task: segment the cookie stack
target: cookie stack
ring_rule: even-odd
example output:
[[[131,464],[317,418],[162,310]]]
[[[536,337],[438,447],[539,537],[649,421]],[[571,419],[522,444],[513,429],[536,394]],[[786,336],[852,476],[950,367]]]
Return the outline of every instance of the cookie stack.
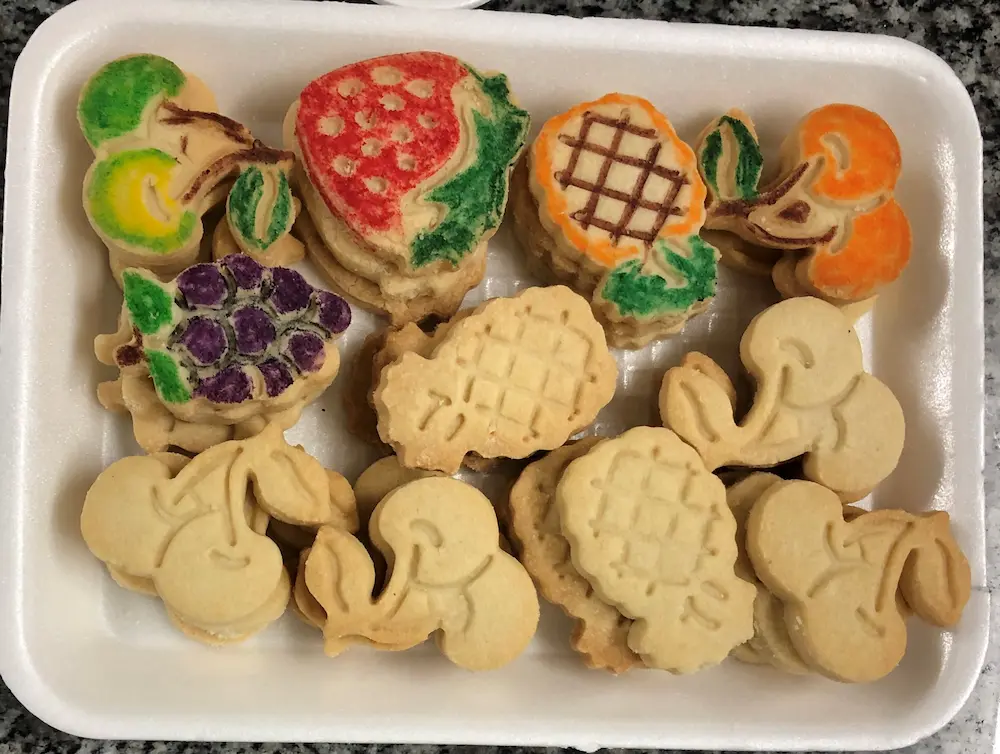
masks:
[[[436,52],[414,52],[366,60],[333,71],[309,83],[286,114],[285,143],[301,160],[297,183],[310,216],[297,227],[310,256],[334,286],[363,305],[385,312],[395,324],[417,321],[429,315],[452,316],[467,292],[481,281],[485,271],[487,242],[500,224],[507,198],[508,175],[522,148],[529,123],[528,114],[515,105],[504,75],[486,76],[456,58]]]
[[[735,657],[749,663],[766,664],[793,674],[816,672],[841,682],[869,682],[884,677],[896,667],[905,653],[907,638],[905,621],[911,614],[934,626],[949,627],[956,625],[970,594],[970,566],[950,531],[948,514],[941,512],[919,515],[888,509],[870,512],[844,505],[834,492],[809,481],[784,481],[770,474],[756,473],[729,489],[729,502],[742,524],[737,540],[741,551],[738,573],[756,586],[753,638],[735,652]]]
[[[763,159],[754,125],[748,114],[734,108],[707,125],[698,140],[698,166],[708,190],[705,225],[729,266],[752,274],[769,275],[783,297],[815,296],[848,310],[853,319],[869,309],[880,289],[897,279],[910,260],[912,241],[908,218],[893,196],[901,168],[900,146],[890,126],[875,113],[858,106],[838,103],[817,108],[804,116],[783,141],[779,174],[765,186],[758,186],[763,170]]]
[[[290,582],[278,546],[265,535],[271,517],[292,525],[357,530],[357,519],[351,487],[340,475],[327,470],[305,452],[286,443],[279,427],[272,424],[255,438],[219,444],[192,459],[171,452],[120,459],[102,472],[87,493],[81,517],[82,536],[91,552],[104,562],[117,583],[126,588],[161,598],[173,623],[191,637],[208,644],[226,644],[241,641],[281,617],[290,597]]]
[[[618,368],[606,345],[604,333],[586,300],[564,286],[530,288],[514,297],[488,301],[447,328],[427,356],[409,350],[381,370],[373,398],[378,417],[378,432],[382,440],[391,446],[405,466],[456,473],[469,452],[488,458],[523,458],[537,451],[556,448],[591,422],[614,394]]]
[[[740,352],[758,387],[752,407],[738,425],[734,418],[735,390],[725,373],[707,357],[694,353],[665,375],[660,397],[661,416],[668,428],[639,427],[612,439],[588,438],[553,452],[525,468],[510,494],[511,529],[522,561],[544,595],[578,621],[571,643],[589,666],[618,673],[640,665],[686,674],[715,664],[728,656],[794,673],[817,672],[843,682],[868,682],[884,676],[900,662],[906,647],[905,617],[911,612],[937,627],[955,625],[970,595],[970,567],[951,533],[947,513],[916,515],[900,510],[864,511],[843,503],[863,496],[894,469],[902,448],[903,418],[897,400],[883,384],[862,370],[860,344],[837,307],[814,298],[796,298],[779,303],[754,318],[744,335]],[[772,474],[751,473],[727,491],[714,471],[720,467],[776,466],[800,457],[799,479],[786,481]]]
[[[582,103],[546,122],[516,177],[513,192],[514,227],[524,248],[545,274],[569,285],[591,300],[613,347],[638,348],[655,339],[679,332],[688,318],[706,309],[716,293],[718,252],[698,235],[705,218],[705,186],[698,173],[693,152],[677,135],[668,119],[645,99],[613,92],[593,102]]]
[[[338,373],[340,360],[336,339],[351,323],[351,311],[344,299],[310,285],[300,273],[286,267],[264,267],[247,255],[232,254],[220,262],[191,265],[167,284],[143,269],[127,269],[123,274],[124,302],[117,333],[97,337],[94,348],[100,362],[119,368],[118,379],[101,385],[97,394],[106,408],[130,412],[137,441],[149,453],[176,447],[197,453],[227,439],[255,434],[271,420],[286,429],[296,422],[303,408],[327,388]]]

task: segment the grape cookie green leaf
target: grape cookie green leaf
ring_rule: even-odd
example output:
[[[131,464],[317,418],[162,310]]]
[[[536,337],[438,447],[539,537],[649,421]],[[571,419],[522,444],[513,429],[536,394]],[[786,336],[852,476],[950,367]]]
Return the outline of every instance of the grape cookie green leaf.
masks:
[[[262,253],[287,239],[294,213],[287,177],[295,158],[291,153],[270,149],[255,139],[246,127],[215,112],[214,96],[200,83],[196,84],[170,60],[153,55],[134,55],[109,62],[95,73],[84,86],[77,110],[79,126],[95,151],[95,159],[84,179],[84,206],[88,219],[108,248],[115,274],[128,267],[146,268],[165,277],[174,276],[197,259],[203,232],[201,215],[223,197],[217,189],[225,181],[240,172],[238,199],[229,206],[233,212],[243,212],[234,226],[248,230],[238,238]],[[274,193],[256,195],[254,183],[264,172],[277,174]],[[259,208],[271,214],[262,234],[252,220]],[[276,261],[293,262],[286,254]],[[255,256],[267,262],[266,252]]]
[[[351,320],[350,308],[342,298],[312,286],[296,271],[282,267],[264,267],[246,255],[234,254],[217,263],[193,265],[170,283],[162,283],[145,271],[131,268],[123,273],[126,311],[136,334],[135,341],[118,347],[115,358],[121,368],[134,365],[136,346],[140,347],[160,400],[168,405],[185,403],[196,398],[227,405],[276,399],[293,390],[296,383],[322,373],[331,380],[336,371],[324,370],[327,359],[339,359],[333,339],[347,328]]]

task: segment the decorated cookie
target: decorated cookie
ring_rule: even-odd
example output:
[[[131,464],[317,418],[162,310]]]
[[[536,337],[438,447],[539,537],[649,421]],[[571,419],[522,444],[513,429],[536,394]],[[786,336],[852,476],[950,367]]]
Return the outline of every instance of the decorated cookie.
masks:
[[[357,522],[353,493],[343,478],[327,470],[300,449],[286,444],[279,428],[272,426],[253,440],[222,443],[192,460],[172,454],[130,457],[117,461],[100,474],[87,494],[81,517],[81,531],[89,549],[117,575],[151,585],[167,607],[172,620],[192,637],[212,644],[244,639],[282,614],[289,597],[289,582],[278,547],[264,535],[257,506],[268,515],[292,523],[356,530]]]
[[[710,123],[699,140],[698,163],[708,191],[706,227],[729,231],[758,246],[795,251],[799,259],[795,275],[807,293],[838,301],[859,301],[870,297],[899,276],[911,257],[911,234],[907,217],[892,195],[902,167],[899,144],[889,125],[877,114],[855,105],[829,104],[807,114],[782,143],[780,176],[763,189],[758,186],[763,164],[758,139],[749,115],[734,109]]]
[[[747,525],[747,549],[758,577],[784,605],[785,624],[795,649],[808,664],[828,677],[847,682],[867,682],[883,677],[896,667],[905,652],[907,631],[897,590],[915,615],[936,626],[949,627],[957,623],[970,595],[970,566],[950,531],[948,513],[940,512],[918,515],[899,510],[881,510],[853,516],[848,522],[838,496],[821,486],[807,481],[789,481],[771,486],[753,507]]]
[[[145,268],[166,276],[175,274],[197,260],[203,233],[202,213],[226,197],[228,179],[237,178],[227,202],[227,223],[239,248],[266,262],[272,248],[285,264],[302,256],[301,244],[288,236],[296,213],[288,179],[294,155],[266,147],[241,124],[217,113],[214,97],[204,84],[163,57],[141,53],[117,59],[100,68],[84,85],[76,111],[83,134],[95,152],[95,160],[84,179],[83,204],[91,225],[109,248],[111,265],[117,280],[126,267]]]
[[[456,473],[466,454],[472,451],[486,457],[523,458],[536,451],[556,448],[592,421],[613,396],[618,368],[606,345],[604,334],[585,300],[567,288],[558,286],[546,288],[529,288],[513,298],[492,299],[452,326],[429,358],[408,352],[384,370],[374,396],[380,437],[393,447],[405,466]]]
[[[342,298],[311,286],[297,271],[281,267],[265,268],[246,255],[233,255],[222,261],[191,266],[170,283],[162,283],[146,271],[130,269],[123,274],[126,313],[134,334],[129,342],[114,349],[114,361],[123,369],[137,366],[149,372],[161,403],[183,421],[236,424],[254,417],[298,410],[322,392],[336,376],[340,356],[333,339],[349,325],[352,313]]]
[[[326,74],[308,84],[286,115],[285,143],[300,155],[304,172],[300,186],[321,243],[306,246],[334,284],[366,305],[387,311],[397,325],[430,313],[452,315],[465,293],[482,279],[486,244],[504,215],[510,169],[522,149],[529,122],[528,114],[515,105],[504,75],[484,75],[457,59],[437,52],[411,52],[357,62]]]
[[[390,493],[376,508],[370,524],[370,537],[392,568],[385,587],[373,597],[375,573],[371,558],[358,540],[335,527],[322,527],[306,561],[304,577],[308,590],[326,613],[323,628],[326,653],[334,657],[360,638],[380,648],[401,648],[421,643],[435,632],[440,649],[455,665],[472,670],[498,669],[519,655],[534,635],[539,615],[537,598],[530,577],[515,559],[498,549],[499,530],[491,503],[477,489],[450,478],[427,478],[410,482]]]
[[[845,316],[834,306],[815,298],[792,298],[776,304],[754,318],[741,339],[740,354],[757,387],[753,405],[740,423],[736,424],[732,404],[724,388],[703,371],[684,366],[668,369],[660,389],[659,406],[663,422],[697,450],[710,470],[725,466],[770,467],[803,455],[803,474],[850,500],[879,483],[895,468],[903,448],[905,424],[901,406],[887,386],[864,371],[860,342]]]
[[[667,429],[641,426],[601,443],[570,463],[556,487],[556,504],[563,534],[569,542],[573,565],[585,576],[600,598],[634,620],[628,634],[628,646],[647,666],[687,674],[720,662],[735,648],[753,635],[752,615],[755,589],[734,574],[736,524],[727,506],[723,484],[707,470],[695,451]]]
[[[546,122],[531,149],[528,164],[529,206],[521,207],[522,222],[518,224],[524,245],[579,292],[591,297],[613,344],[633,347],[678,330],[687,318],[707,307],[716,290],[717,251],[698,235],[704,220],[705,187],[699,177],[693,151],[678,138],[668,119],[645,100],[630,95],[610,94],[596,101],[580,104]]]
[[[519,545],[520,560],[546,599],[562,608],[576,623],[571,642],[574,650],[582,654],[588,666],[617,674],[642,665],[642,661],[628,646],[627,639],[632,623],[615,608],[600,599],[572,563],[569,544],[562,532],[555,497],[556,486],[569,463],[585,454],[602,440],[598,437],[589,437],[553,451],[542,459],[527,466],[514,485],[510,494],[511,529]]]

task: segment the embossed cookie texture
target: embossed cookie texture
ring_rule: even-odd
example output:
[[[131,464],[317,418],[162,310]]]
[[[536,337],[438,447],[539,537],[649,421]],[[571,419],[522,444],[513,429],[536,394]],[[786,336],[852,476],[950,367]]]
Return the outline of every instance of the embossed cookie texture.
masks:
[[[460,60],[441,53],[424,51],[396,54],[354,63],[323,75],[308,84],[285,116],[285,143],[301,157],[302,169],[298,182],[316,230],[307,241],[308,252],[334,285],[363,304],[387,312],[395,325],[417,320],[428,314],[451,315],[484,274],[486,244],[501,221],[506,205],[509,173],[523,146],[529,122],[528,113],[517,106],[504,75],[483,74]]]
[[[601,437],[587,437],[553,451],[524,469],[510,492],[511,529],[519,545],[520,559],[546,599],[562,608],[577,623],[571,641],[574,650],[580,653],[589,667],[607,670],[617,674],[642,665],[642,660],[628,647],[627,638],[632,622],[598,596],[572,563],[569,543],[562,533],[558,508],[555,503],[556,486],[569,463],[585,454],[601,441]]]
[[[706,228],[734,233],[754,246],[723,254],[723,258],[737,259],[737,266],[750,262],[766,265],[770,262],[776,287],[785,296],[817,295],[834,302],[858,302],[876,295],[879,289],[898,278],[910,259],[912,242],[908,219],[892,194],[901,171],[900,145],[888,124],[875,113],[855,105],[829,104],[811,111],[800,120],[782,143],[780,173],[766,188],[757,186],[764,166],[754,124],[746,113],[734,109],[710,122],[698,140],[698,165],[708,189]],[[761,247],[788,252],[780,261],[757,250]]]
[[[292,524],[356,530],[358,524],[353,494],[347,480],[323,467],[303,450],[286,444],[279,428],[273,425],[257,437],[218,445],[193,459],[170,453],[131,457],[117,461],[102,472],[87,493],[81,516],[81,529],[85,543],[121,585],[160,596],[173,622],[190,637],[211,644],[239,641],[261,629],[284,613],[291,588],[278,546],[264,535],[270,516]]]
[[[783,480],[779,476],[765,472],[754,472],[728,488],[726,493],[727,503],[736,520],[738,556],[734,572],[741,578],[754,585],[757,591],[754,602],[754,635],[745,643],[734,649],[732,654],[735,658],[748,663],[769,665],[786,672],[799,675],[810,673],[810,668],[798,654],[790,640],[784,620],[784,608],[782,602],[769,591],[757,578],[746,549],[746,536],[747,520],[754,505],[766,491]]]
[[[242,424],[249,435],[260,430],[269,418],[295,419],[302,407],[322,392],[337,374],[340,358],[335,339],[351,323],[351,310],[342,298],[309,285],[299,272],[283,267],[266,268],[244,255],[232,255],[220,262],[194,265],[166,284],[143,270],[130,269],[123,274],[125,301],[122,327],[117,335],[97,339],[97,355],[110,358],[124,373],[150,377],[160,403],[177,418],[189,423]]]
[[[957,623],[970,596],[970,566],[952,534],[947,513],[935,512],[918,515],[899,510],[881,510],[851,514],[849,522],[838,496],[820,485],[804,481],[789,481],[771,486],[752,508],[747,524],[747,550],[758,578],[784,605],[785,626],[796,651],[810,666],[833,679],[850,682],[866,682],[882,678],[898,665],[906,649],[907,633],[903,603],[918,617],[936,626],[948,627]]]
[[[288,180],[294,159],[293,153],[267,148],[241,124],[218,113],[214,95],[201,81],[161,56],[142,54],[118,58],[99,69],[83,87],[77,107],[78,124],[96,156],[84,179],[83,203],[89,222],[108,248],[112,270],[118,282],[125,267],[145,268],[170,277],[198,260],[203,229],[202,215],[211,207],[226,199],[226,218],[220,235],[225,246],[250,254],[265,264],[291,263],[303,257],[302,245],[289,235],[298,209]]]
[[[385,586],[376,592],[374,564],[361,542],[335,527],[322,527],[304,565],[305,584],[326,615],[312,610],[313,620],[321,618],[327,655],[335,656],[358,641],[380,648],[397,649],[415,646],[434,634],[441,650],[455,665],[472,670],[493,669],[509,663],[521,653],[534,635],[540,613],[532,581],[518,561],[499,549],[499,530],[492,504],[477,489],[451,478],[424,478],[402,485],[379,502],[368,529],[371,540],[391,567]]]
[[[678,138],[668,119],[644,99],[618,93],[575,106],[545,123],[528,156],[528,164],[514,190],[515,228],[525,248],[558,278],[591,299],[613,345],[634,348],[679,330],[689,317],[705,309],[715,294],[718,252],[698,235],[705,218],[705,187],[698,173],[693,151]]]
[[[493,299],[452,326],[428,359],[411,351],[383,370],[374,398],[381,438],[392,446],[405,466],[456,473],[467,453],[474,452],[486,457],[523,458],[536,451],[556,448],[592,421],[613,396],[618,368],[606,345],[604,334],[586,301],[566,287],[530,288],[512,298]]]
[[[736,647],[753,636],[753,606],[756,589],[733,573],[737,556],[735,519],[727,506],[723,483],[708,471],[696,451],[666,428],[638,427],[602,443],[571,463],[556,487],[556,502],[563,534],[569,542],[573,565],[586,577],[598,595],[634,621],[628,633],[628,645],[648,666],[678,673],[690,673],[722,661]]]
[[[888,476],[895,469],[903,448],[905,421],[897,399],[886,385],[863,370],[861,345],[851,325],[836,307],[819,299],[803,297],[785,300],[769,308],[754,318],[741,339],[740,356],[757,387],[752,407],[739,424],[735,422],[732,403],[724,387],[703,371],[683,365],[666,371],[658,401],[663,422],[699,452],[710,470],[725,466],[768,467],[802,456],[804,476],[835,491],[846,500],[856,499]]]

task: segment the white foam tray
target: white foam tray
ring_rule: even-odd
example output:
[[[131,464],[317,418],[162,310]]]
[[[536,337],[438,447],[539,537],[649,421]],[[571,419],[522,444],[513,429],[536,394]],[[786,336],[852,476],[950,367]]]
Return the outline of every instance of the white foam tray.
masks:
[[[0,672],[27,708],[57,728],[91,737],[241,740],[364,741],[730,749],[870,749],[903,746],[936,730],[956,713],[974,686],[987,644],[989,607],[984,585],[984,518],[982,482],[983,342],[981,141],[973,108],[959,81],[942,61],[914,45],[883,37],[472,12],[437,13],[385,7],[257,0],[79,1],[46,21],[15,66],[9,135],[0,332]],[[643,670],[618,678],[586,670],[568,648],[569,621],[547,608],[536,639],[520,659],[497,673],[471,674],[451,666],[429,645],[401,654],[354,649],[334,661],[322,656],[319,638],[289,615],[244,645],[220,650],[202,647],[171,630],[157,601],[118,589],[80,540],[78,518],[86,488],[105,465],[137,450],[125,418],[102,411],[94,396],[97,382],[112,375],[92,357],[93,336],[113,330],[120,297],[80,206],[80,185],[91,156],[74,120],[78,89],[92,71],[115,56],[138,51],[159,52],[199,75],[218,92],[221,108],[275,143],[286,107],[310,79],[342,64],[380,54],[419,48],[445,50],[484,68],[505,70],[536,124],[577,102],[617,89],[645,96],[664,109],[689,140],[710,117],[734,105],[751,111],[770,150],[801,113],[828,101],[853,102],[879,111],[899,134],[905,165],[897,195],[913,221],[913,264],[859,327],[873,371],[894,389],[907,415],[907,440],[899,468],[875,495],[875,505],[947,510],[971,563],[975,590],[959,627],[946,635],[911,621],[910,649],[900,668],[879,683],[851,687],[815,678],[795,678],[731,661],[690,678]],[[663,371],[690,348],[701,348],[735,371],[737,339],[752,315],[772,299],[767,287],[724,273],[713,310],[692,322],[682,337],[619,358],[623,369],[617,397],[597,423],[605,432],[656,421],[654,395]],[[353,479],[371,454],[345,433],[336,385],[307,411],[288,437]],[[491,244],[488,279],[467,301],[507,294],[530,283],[511,235],[504,229]],[[346,364],[375,321],[360,311],[342,342]]]

